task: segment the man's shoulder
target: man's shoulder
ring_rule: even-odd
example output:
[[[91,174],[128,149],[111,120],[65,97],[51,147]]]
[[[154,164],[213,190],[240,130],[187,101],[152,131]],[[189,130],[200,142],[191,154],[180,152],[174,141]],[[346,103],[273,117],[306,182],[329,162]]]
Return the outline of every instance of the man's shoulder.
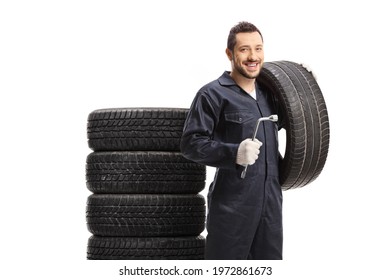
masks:
[[[231,83],[229,80],[230,78],[228,72],[224,72],[220,77],[204,85],[204,86],[198,91],[206,94],[212,94],[216,95],[221,94],[221,93],[225,87]]]
[[[221,84],[218,81],[218,79],[214,79],[216,80],[211,81],[203,86],[201,87],[199,91],[202,92],[209,92],[214,90],[217,89],[221,88]]]

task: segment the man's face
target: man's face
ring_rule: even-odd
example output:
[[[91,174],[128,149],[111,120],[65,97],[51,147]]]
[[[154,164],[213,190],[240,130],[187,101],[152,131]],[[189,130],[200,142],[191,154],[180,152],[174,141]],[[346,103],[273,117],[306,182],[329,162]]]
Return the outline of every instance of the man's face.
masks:
[[[227,54],[232,63],[232,72],[235,74],[239,74],[246,78],[252,79],[256,78],[259,74],[264,61],[263,44],[262,38],[258,32],[254,32],[250,33],[240,33],[236,34],[236,44],[234,47],[233,53],[227,49]]]

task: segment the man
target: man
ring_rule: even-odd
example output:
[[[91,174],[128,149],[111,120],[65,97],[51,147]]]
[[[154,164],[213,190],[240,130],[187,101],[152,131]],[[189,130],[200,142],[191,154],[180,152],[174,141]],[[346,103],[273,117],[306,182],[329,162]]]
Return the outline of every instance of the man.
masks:
[[[263,42],[262,35],[256,26],[247,22],[240,22],[229,31],[226,53],[231,63],[231,72],[226,71],[220,78],[202,87],[197,94],[191,106],[184,128],[181,143],[181,150],[184,156],[190,160],[217,168],[214,180],[210,187],[208,197],[207,232],[205,259],[282,259],[282,193],[278,177],[278,161],[279,157],[277,136],[278,128],[277,124],[272,122],[262,122],[259,127],[255,142],[251,140],[257,119],[278,113],[275,98],[258,85],[256,81],[264,61]],[[241,177],[241,172],[249,164],[245,179]]]

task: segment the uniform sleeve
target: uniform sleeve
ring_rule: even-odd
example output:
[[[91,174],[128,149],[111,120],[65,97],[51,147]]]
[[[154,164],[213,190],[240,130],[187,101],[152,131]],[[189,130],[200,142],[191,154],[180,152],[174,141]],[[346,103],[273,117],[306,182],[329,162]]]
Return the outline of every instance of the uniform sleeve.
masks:
[[[183,156],[188,159],[205,165],[221,168],[234,169],[236,168],[236,157],[239,144],[225,143],[214,139],[214,134],[215,129],[218,124],[221,108],[205,93],[199,92],[195,98],[192,104],[184,126],[183,133],[180,146]]]

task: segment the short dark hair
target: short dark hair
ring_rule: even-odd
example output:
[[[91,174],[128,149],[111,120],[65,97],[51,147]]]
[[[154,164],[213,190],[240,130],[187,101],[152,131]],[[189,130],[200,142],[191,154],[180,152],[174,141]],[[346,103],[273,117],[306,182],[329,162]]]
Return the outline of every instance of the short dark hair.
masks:
[[[239,33],[245,33],[258,32],[263,40],[263,37],[261,33],[257,27],[251,23],[243,21],[241,22],[231,28],[228,38],[227,43],[227,48],[232,51],[233,51],[234,47],[236,43],[236,34]]]

